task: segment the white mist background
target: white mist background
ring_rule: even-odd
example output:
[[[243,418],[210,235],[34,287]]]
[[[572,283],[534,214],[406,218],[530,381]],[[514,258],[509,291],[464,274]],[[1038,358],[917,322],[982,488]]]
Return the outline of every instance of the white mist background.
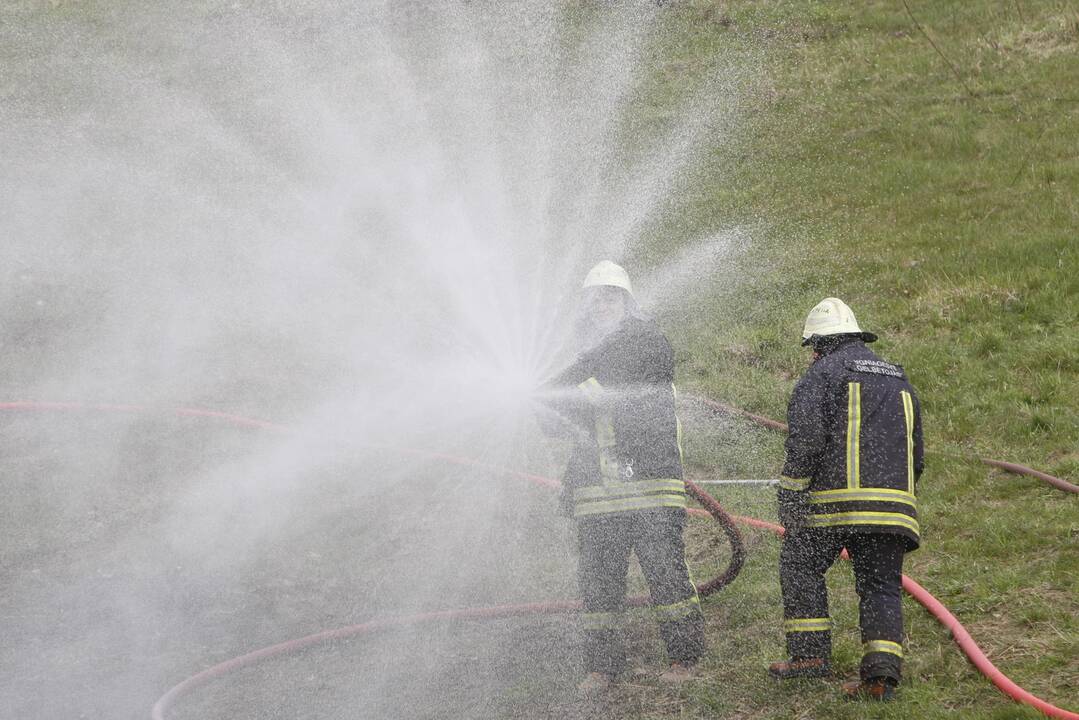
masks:
[[[656,247],[655,228],[679,227],[668,215],[717,142],[738,123],[739,96],[760,70],[743,55],[718,53],[662,129],[643,142],[626,134],[643,82],[662,65],[664,8],[645,2],[555,6],[547,3],[363,3],[348,9],[309,4],[213,3],[160,7],[131,2],[21,3],[0,10],[0,365],[8,399],[139,404],[164,418],[174,406],[200,406],[283,422],[291,431],[239,437],[225,428],[169,425],[140,415],[4,418],[9,434],[27,446],[5,479],[2,611],[12,639],[3,655],[4,694],[21,717],[55,717],[59,711],[137,713],[170,685],[208,664],[288,636],[379,615],[538,597],[553,587],[533,572],[560,557],[554,590],[573,593],[568,523],[557,518],[549,494],[494,475],[375,449],[386,446],[454,452],[508,468],[558,473],[561,449],[537,436],[528,395],[535,386],[572,359],[572,318],[582,276],[600,258],[626,262],[646,312],[672,311],[701,287],[735,282],[725,268],[751,239],[742,227],[717,227],[696,238],[672,233],[660,264],[631,262]],[[344,579],[332,610],[249,601],[273,594],[281,572],[266,563],[301,547],[314,573]],[[226,641],[185,646],[195,626],[229,627],[229,620],[205,615],[241,615]],[[360,529],[346,539],[325,529],[346,525],[350,507]],[[425,579],[419,588],[403,585],[401,576]],[[313,536],[336,550],[303,545]]]

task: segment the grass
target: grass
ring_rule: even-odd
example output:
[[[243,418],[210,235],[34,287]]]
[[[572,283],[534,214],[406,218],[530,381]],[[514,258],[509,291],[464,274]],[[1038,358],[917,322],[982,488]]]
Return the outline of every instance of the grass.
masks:
[[[717,54],[733,53],[756,70],[737,81],[738,122],[722,129],[668,214],[642,229],[634,262],[660,262],[694,238],[730,226],[748,227],[754,241],[723,278],[660,318],[678,350],[679,385],[778,419],[807,359],[797,340],[806,311],[825,295],[839,295],[853,306],[864,326],[881,334],[880,353],[907,368],[924,404],[929,464],[921,489],[925,547],[909,557],[907,572],[951,608],[1005,674],[1043,699],[1074,710],[1079,692],[1079,500],[1033,480],[1004,474],[956,455],[982,455],[1020,462],[1079,482],[1079,183],[1079,13],[1073,1],[871,0],[867,2],[674,0],[666,9],[652,74],[642,78],[625,122],[627,163],[648,138],[673,127],[687,98],[704,86]],[[764,679],[763,666],[782,655],[776,539],[761,531],[745,530],[751,552],[734,586],[705,602],[711,648],[701,681],[673,693],[649,681],[623,683],[594,717],[659,718],[1035,718],[1038,713],[1009,701],[971,667],[938,623],[909,599],[905,604],[909,655],[901,702],[883,709],[837,703],[834,682],[776,685]],[[687,413],[687,453],[697,477],[774,476],[782,461],[782,436],[738,422]],[[851,675],[858,664],[856,602],[848,569],[840,564],[831,573],[838,669]],[[501,700],[508,716],[540,696],[564,692],[553,669],[529,670],[528,659]],[[699,577],[717,569],[726,556],[711,526],[694,521],[688,540],[690,561]],[[720,488],[715,494],[735,513],[773,518],[768,490]],[[648,662],[662,662],[653,624],[642,621],[635,626],[636,653]],[[335,665],[342,688],[355,681],[348,658]],[[86,13],[79,3],[54,3],[55,14]],[[329,556],[321,563],[330,577],[349,560]],[[181,666],[204,662],[206,653],[193,647]],[[296,624],[305,619],[302,609],[281,611]]]
[[[679,353],[680,382],[687,387],[778,419],[807,359],[797,342],[805,312],[822,297],[836,294],[852,305],[864,326],[880,333],[879,352],[906,367],[923,401],[929,459],[921,490],[925,547],[908,558],[907,571],[955,613],[1002,671],[1038,696],[1073,710],[1079,687],[1079,557],[1075,552],[1079,500],[1033,480],[1001,473],[956,455],[981,455],[1018,462],[1079,481],[1079,335],[1074,326],[1079,313],[1079,151],[1079,100],[1072,79],[1079,76],[1079,12],[1067,2],[923,2],[836,3],[775,1],[745,4],[681,3],[671,9],[683,66],[704,70],[718,43],[751,43],[773,67],[754,95],[759,101],[740,132],[713,150],[696,196],[679,210],[683,215],[732,224],[754,220],[755,244],[739,261],[748,280],[716,289],[692,317],[665,317]],[[782,654],[774,540],[761,542],[734,587],[709,603],[714,647],[708,663],[710,682],[685,694],[690,716],[785,717],[1039,717],[1010,701],[973,670],[940,626],[915,603],[907,602],[909,683],[896,707],[883,710],[838,705],[833,687],[815,683],[780,689],[761,680],[762,665]],[[731,477],[775,475],[783,457],[779,437],[760,444],[763,429],[692,440],[688,452],[700,472]],[[837,651],[840,668],[853,673],[857,663],[855,600],[847,568],[832,570],[833,603],[842,627]],[[721,490],[717,494],[737,512],[772,514],[758,500]],[[669,73],[660,81],[671,95],[688,80]],[[670,231],[694,222],[680,218]]]

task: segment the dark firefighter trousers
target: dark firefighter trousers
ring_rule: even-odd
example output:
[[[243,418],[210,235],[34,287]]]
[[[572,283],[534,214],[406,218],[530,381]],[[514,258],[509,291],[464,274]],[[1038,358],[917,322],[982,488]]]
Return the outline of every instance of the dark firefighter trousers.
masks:
[[[650,590],[652,605],[670,660],[692,664],[704,654],[703,618],[699,597],[691,580],[685,559],[683,536],[686,514],[682,508],[658,508],[580,518],[578,522],[579,552],[579,586],[584,608],[583,614],[585,671],[617,675],[625,669],[626,659],[620,625],[625,606],[627,577],[630,553],[635,552]]]
[[[901,676],[903,628],[901,600],[902,563],[906,549],[906,540],[898,535],[882,533],[856,533],[835,529],[803,529],[787,535],[783,543],[780,558],[780,572],[788,653],[793,657],[830,657],[832,648],[825,574],[846,547],[852,562],[856,591],[860,599],[859,609],[863,653],[860,670],[861,679],[886,678],[898,684]]]

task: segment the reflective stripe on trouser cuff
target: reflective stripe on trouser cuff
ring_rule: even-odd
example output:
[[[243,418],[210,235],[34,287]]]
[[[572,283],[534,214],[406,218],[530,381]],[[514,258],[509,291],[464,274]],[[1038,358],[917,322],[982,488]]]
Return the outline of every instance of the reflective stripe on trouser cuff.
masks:
[[[653,606],[652,611],[657,621],[662,622],[669,622],[681,620],[696,613],[700,613],[700,598],[695,592],[693,596],[682,601],[666,605],[657,605]]]
[[[903,650],[901,644],[895,642],[883,640],[872,640],[863,643],[863,653],[867,655],[871,653],[888,653],[903,658]]]
[[[806,521],[806,527],[830,527],[852,525],[867,525],[896,526],[910,530],[916,535],[920,535],[920,528],[916,519],[900,513],[887,513],[857,512],[853,511],[840,513],[824,514],[810,514]]]
[[[604,388],[595,377],[591,377],[577,385],[578,389],[582,392],[588,401],[592,403],[596,403],[602,395]]]
[[[623,617],[622,613],[598,612],[600,613],[582,613],[581,617],[583,629],[596,631],[617,629],[621,626]]]
[[[803,491],[809,488],[811,480],[808,478],[800,479],[792,478],[785,476],[780,477],[779,487],[786,490],[795,491]]]
[[[832,621],[828,618],[795,618],[784,620],[784,630],[787,633],[804,632],[829,632],[832,628]]]

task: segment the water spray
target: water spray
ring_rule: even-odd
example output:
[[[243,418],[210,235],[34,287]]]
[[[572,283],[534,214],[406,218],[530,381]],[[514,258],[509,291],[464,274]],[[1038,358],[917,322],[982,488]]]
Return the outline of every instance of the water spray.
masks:
[[[322,632],[263,648],[215,665],[177,684],[156,702],[151,712],[152,720],[165,720],[165,714],[179,698],[209,681],[264,659],[289,653],[331,640],[360,635],[387,628],[418,624],[575,612],[581,607],[577,601],[560,601],[438,611],[402,617],[382,619]],[[1018,702],[1032,706],[1047,716],[1059,720],[1079,720],[1079,714],[1058,707],[1036,697],[1013,682],[994,666],[959,621],[937,600],[913,580],[903,575],[903,588],[948,628],[953,638],[977,669],[988,678],[1004,693]],[[783,528],[773,523],[755,518],[728,515],[713,498],[692,481],[686,481],[687,491],[706,509],[690,509],[689,513],[696,516],[711,516],[719,521],[732,545],[732,555],[727,570],[721,575],[697,586],[701,596],[714,593],[730,582],[737,574],[744,559],[744,546],[734,522],[782,534]],[[17,401],[0,403],[0,410],[17,411],[71,411],[145,413],[152,409],[133,405]],[[168,411],[175,415],[210,419],[248,428],[287,432],[287,427],[276,423],[213,410],[185,407]],[[552,478],[500,468],[465,457],[413,449],[398,449],[402,452],[500,472],[553,489],[561,484]],[[631,606],[647,605],[648,598],[636,597],[627,601]]]

